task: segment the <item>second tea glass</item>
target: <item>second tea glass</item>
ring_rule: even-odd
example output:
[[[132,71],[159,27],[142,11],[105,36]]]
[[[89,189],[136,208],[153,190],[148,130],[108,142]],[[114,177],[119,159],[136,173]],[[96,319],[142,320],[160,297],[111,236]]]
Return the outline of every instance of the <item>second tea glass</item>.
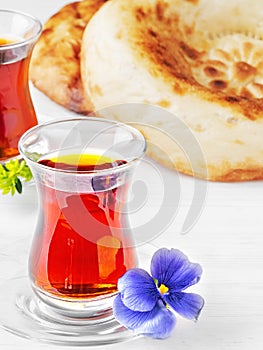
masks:
[[[10,10],[0,9],[0,162],[3,162],[19,154],[18,147],[18,141],[22,134],[27,130],[37,124],[37,120],[29,89],[28,78],[29,67],[31,54],[35,43],[41,32],[42,28],[40,21],[32,16],[22,13]]]

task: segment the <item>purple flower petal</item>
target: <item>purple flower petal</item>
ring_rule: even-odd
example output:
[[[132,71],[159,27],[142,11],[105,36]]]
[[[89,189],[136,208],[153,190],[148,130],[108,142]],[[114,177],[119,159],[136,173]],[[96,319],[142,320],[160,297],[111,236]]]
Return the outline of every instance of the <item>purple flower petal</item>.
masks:
[[[198,317],[202,309],[204,304],[204,300],[200,295],[192,293],[176,292],[178,293],[172,293],[168,295],[164,295],[163,297],[166,302],[179,314],[184,317],[191,320],[197,320]]]
[[[195,263],[191,263],[186,256],[180,251],[176,249],[170,249],[162,248],[157,251],[153,256],[151,263],[151,271],[153,278],[158,279],[159,285],[163,284],[168,287],[172,291],[181,291],[198,282],[200,278],[202,273],[202,269],[200,265]]]
[[[123,304],[120,294],[114,299],[113,309],[115,318],[123,325],[127,328],[134,331],[135,333],[144,335],[149,336],[155,338],[162,339],[166,338],[170,336],[174,328],[176,323],[176,319],[173,313],[165,307],[161,301],[156,303],[155,307],[151,311],[145,312],[132,311]]]
[[[157,289],[153,279],[145,270],[137,268],[128,270],[119,280],[118,283],[118,289],[121,294],[121,299],[125,306],[134,311],[138,311],[142,312],[149,311],[153,309],[159,297],[159,293]]]

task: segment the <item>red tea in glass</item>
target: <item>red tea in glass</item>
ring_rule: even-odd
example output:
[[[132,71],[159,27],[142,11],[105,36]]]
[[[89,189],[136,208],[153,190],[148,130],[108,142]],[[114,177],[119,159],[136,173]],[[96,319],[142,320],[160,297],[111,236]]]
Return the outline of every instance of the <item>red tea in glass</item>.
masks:
[[[114,185],[107,189],[108,181],[112,181],[109,176],[105,175],[94,181],[94,193],[77,193],[62,191],[42,185],[40,187],[42,202],[43,219],[38,228],[42,235],[35,240],[32,250],[30,265],[31,269],[31,275],[37,287],[43,291],[50,293],[57,297],[64,298],[88,298],[116,292],[118,278],[125,273],[128,269],[136,266],[136,257],[131,238],[121,227],[127,227],[126,216],[122,214],[123,205],[118,198],[127,198],[126,189],[128,184]],[[87,155],[69,155],[51,159],[42,159],[38,163],[55,169],[81,172],[90,171],[110,170],[115,167],[125,164],[127,162],[120,160],[114,160],[96,155]]]
[[[28,72],[29,58],[22,59],[23,60],[8,64],[0,64],[0,96],[2,97],[0,100],[0,160],[4,160],[15,156],[19,153],[17,147],[19,139],[26,130],[37,124],[37,120],[29,92],[28,81]]]
[[[109,309],[117,290],[118,279],[129,269],[137,265],[136,251],[133,240],[133,233],[129,223],[128,206],[128,194],[134,170],[145,151],[145,139],[139,131],[127,125],[93,117],[78,117],[78,118],[56,121],[34,127],[24,134],[19,143],[20,152],[32,170],[39,197],[39,215],[30,254],[29,265],[30,280],[35,293],[45,304],[53,307],[57,312],[65,314],[74,312],[81,315],[94,315],[94,310],[100,314]]]
[[[31,98],[28,83],[28,75],[31,52],[41,30],[41,25],[39,21],[30,16],[13,11],[5,10],[1,10],[0,13],[0,161],[4,161],[7,159],[18,155],[18,142],[23,133],[28,129],[37,124],[37,120]]]

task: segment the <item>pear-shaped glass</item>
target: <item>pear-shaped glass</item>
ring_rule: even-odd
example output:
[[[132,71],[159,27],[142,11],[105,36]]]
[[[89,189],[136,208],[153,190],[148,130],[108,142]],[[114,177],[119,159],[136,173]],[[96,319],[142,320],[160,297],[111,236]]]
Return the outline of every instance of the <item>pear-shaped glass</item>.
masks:
[[[27,130],[37,124],[37,120],[30,93],[28,82],[29,64],[32,51],[35,43],[42,30],[41,24],[39,20],[29,15],[11,10],[0,9],[0,163],[19,154],[18,149],[18,141],[22,134]]]
[[[146,147],[145,139],[139,131],[127,125],[95,117],[78,117],[78,118],[55,121],[33,127],[23,135],[19,143],[19,150],[32,171],[39,195],[39,214],[32,245],[29,262],[29,275],[32,287],[37,297],[58,314],[76,318],[84,318],[101,319],[110,310],[113,299],[117,292],[117,280],[128,269],[136,266],[137,260],[127,209],[129,187],[134,169],[140,159],[144,155]]]

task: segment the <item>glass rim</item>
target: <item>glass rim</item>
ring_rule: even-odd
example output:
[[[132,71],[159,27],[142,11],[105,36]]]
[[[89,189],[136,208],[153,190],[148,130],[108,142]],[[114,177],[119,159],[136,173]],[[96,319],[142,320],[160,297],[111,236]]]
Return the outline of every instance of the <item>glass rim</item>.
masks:
[[[17,14],[26,18],[34,22],[38,27],[36,33],[29,38],[23,40],[23,38],[17,42],[12,43],[8,44],[0,45],[0,51],[3,51],[8,49],[15,48],[26,45],[27,44],[36,40],[41,33],[43,28],[43,26],[40,20],[36,17],[32,15],[25,12],[9,9],[0,8],[0,14],[2,13]]]
[[[41,168],[52,172],[67,174],[73,174],[79,176],[95,174],[104,174],[109,172],[114,173],[122,170],[133,165],[133,164],[141,159],[145,153],[147,148],[147,143],[145,138],[143,134],[137,129],[125,123],[104,118],[100,117],[80,116],[78,117],[69,118],[63,119],[56,119],[42,123],[32,127],[23,134],[20,139],[18,143],[18,149],[21,155],[24,159],[29,161]],[[85,121],[89,122],[92,121],[101,122],[110,126],[120,126],[126,129],[126,130],[130,130],[131,134],[135,134],[142,141],[143,145],[140,153],[136,156],[132,158],[125,163],[111,168],[103,169],[86,170],[82,171],[78,171],[76,165],[76,169],[67,170],[67,169],[54,168],[38,163],[38,160],[33,159],[27,156],[23,148],[23,143],[27,137],[29,137],[36,130],[49,126],[57,124],[62,124],[66,122],[77,122],[79,121]]]

